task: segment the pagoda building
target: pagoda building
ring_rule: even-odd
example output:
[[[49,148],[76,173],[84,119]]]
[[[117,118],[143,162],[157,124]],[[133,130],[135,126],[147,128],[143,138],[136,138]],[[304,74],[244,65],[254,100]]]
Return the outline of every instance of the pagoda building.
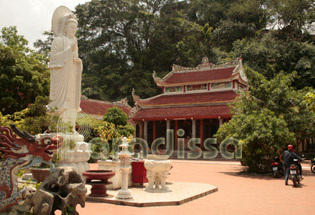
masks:
[[[136,136],[145,139],[150,146],[155,139],[161,137],[166,137],[166,133],[167,129],[174,129],[174,140],[175,150],[177,147],[177,133],[178,129],[183,129],[185,134],[180,137],[185,139],[185,144],[191,138],[201,138],[201,148],[203,148],[203,141],[208,138],[212,138],[220,126],[231,118],[231,114],[229,110],[228,104],[232,103],[237,96],[240,90],[246,90],[248,87],[247,79],[243,67],[241,58],[227,64],[215,65],[209,62],[207,57],[202,59],[202,63],[195,68],[173,65],[172,71],[162,78],[156,77],[155,73],[153,73],[154,80],[158,87],[162,88],[162,94],[146,99],[141,99],[133,93],[133,98],[136,106],[132,112],[131,117],[136,127]]]

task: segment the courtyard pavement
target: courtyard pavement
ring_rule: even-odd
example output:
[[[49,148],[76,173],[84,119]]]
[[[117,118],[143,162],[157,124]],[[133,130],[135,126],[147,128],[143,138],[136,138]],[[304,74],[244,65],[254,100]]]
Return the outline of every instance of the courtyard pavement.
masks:
[[[189,182],[210,184],[218,187],[218,191],[205,196],[183,204],[175,206],[161,206],[139,207],[118,205],[107,203],[86,202],[85,208],[81,208],[78,204],[77,209],[80,215],[122,214],[135,215],[159,215],[163,214],[182,215],[201,215],[205,214],[224,215],[272,215],[285,214],[289,215],[293,214],[306,215],[310,215],[315,214],[315,174],[312,173],[308,164],[303,164],[303,171],[304,179],[300,187],[294,188],[290,180],[288,186],[284,186],[284,178],[276,179],[266,175],[246,174],[240,173],[245,169],[238,162],[220,161],[200,161],[178,160],[172,160],[173,164],[168,181],[173,183],[180,182]],[[97,169],[97,164],[91,164],[91,169]]]

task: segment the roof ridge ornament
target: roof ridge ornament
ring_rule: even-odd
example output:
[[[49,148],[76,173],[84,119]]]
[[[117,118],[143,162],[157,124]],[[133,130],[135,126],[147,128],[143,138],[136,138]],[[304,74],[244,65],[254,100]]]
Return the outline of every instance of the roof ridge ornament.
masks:
[[[136,113],[140,110],[140,106],[138,105],[137,105],[133,107],[129,113],[128,117],[131,119],[132,118],[133,118]]]
[[[213,63],[212,65],[211,61],[210,63],[208,57],[203,57],[202,60],[201,64],[196,67],[210,67],[214,65]]]
[[[128,100],[126,96],[125,98],[122,98],[121,100],[114,102],[114,104],[121,105],[125,107],[131,108],[132,107],[128,104]]]
[[[141,100],[139,96],[135,94],[135,90],[136,89],[132,88],[132,96],[135,103],[135,106],[139,106],[138,102],[140,101],[138,100]]]
[[[155,81],[161,81],[162,79],[161,78],[156,76],[156,72],[154,70],[152,76]]]
[[[173,64],[172,68],[172,72],[175,71],[173,72],[179,71],[188,70],[192,68],[190,67],[184,67],[179,65]]]
[[[214,64],[210,63],[208,57],[203,57],[201,62],[198,66],[194,67],[185,67],[174,64],[173,64],[172,68],[172,72],[181,72],[194,71],[198,71],[203,68],[214,68],[219,66]]]

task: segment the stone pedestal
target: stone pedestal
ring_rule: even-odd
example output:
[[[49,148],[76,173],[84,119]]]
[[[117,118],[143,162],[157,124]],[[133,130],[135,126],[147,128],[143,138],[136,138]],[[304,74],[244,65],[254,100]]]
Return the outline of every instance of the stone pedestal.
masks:
[[[145,190],[149,192],[167,192],[171,191],[166,185],[166,180],[168,176],[168,172],[171,168],[171,161],[169,160],[145,160],[145,161],[144,165],[147,170],[147,176],[149,183]]]
[[[62,147],[58,150],[58,157],[57,166],[63,167],[70,166],[76,171],[81,174],[85,171],[89,170],[89,165],[87,161],[90,159],[91,152],[91,145],[88,143],[84,142],[84,138],[82,135],[76,134],[61,134],[64,138],[64,142],[70,140],[74,141],[72,148],[64,147],[66,148]]]
[[[113,177],[109,179],[109,182],[112,182],[112,184],[106,185],[107,189],[120,189],[122,186],[122,173],[120,170],[120,161],[114,161],[110,160],[102,161],[100,160],[96,163],[98,163],[98,169],[101,170],[110,170],[116,173],[115,174]],[[128,187],[131,187],[132,185],[132,180],[131,169],[129,169],[128,172]]]
[[[131,190],[129,190],[127,185],[128,181],[128,173],[130,169],[131,168],[121,168],[122,181],[122,185],[120,190],[118,192],[116,197],[117,199],[128,200],[133,198],[132,195],[132,194]]]

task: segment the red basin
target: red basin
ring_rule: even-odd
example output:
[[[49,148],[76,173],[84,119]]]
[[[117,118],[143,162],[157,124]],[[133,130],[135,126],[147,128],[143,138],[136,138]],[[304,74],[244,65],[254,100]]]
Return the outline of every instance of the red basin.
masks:
[[[31,168],[31,172],[34,179],[38,182],[42,182],[47,178],[49,177],[50,173],[50,169],[46,168]]]
[[[99,180],[104,183],[107,183],[109,179],[115,175],[115,172],[114,172],[107,170],[90,170],[83,172],[83,176],[87,177],[86,178],[87,183],[91,182],[93,180]]]
[[[111,182],[108,182],[108,178],[109,179],[115,175],[115,173],[111,171],[105,170],[89,170],[82,173],[86,178],[86,183],[92,185],[91,192],[92,193],[88,196],[95,197],[104,197],[108,196],[106,186],[106,184],[111,184]]]

